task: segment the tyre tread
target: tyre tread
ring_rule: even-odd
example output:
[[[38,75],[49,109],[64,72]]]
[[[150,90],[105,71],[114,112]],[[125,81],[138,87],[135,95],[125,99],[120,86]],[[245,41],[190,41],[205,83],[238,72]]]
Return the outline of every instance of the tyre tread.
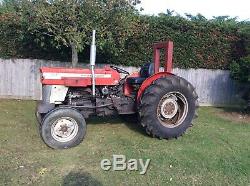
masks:
[[[141,119],[141,123],[140,121],[141,126],[145,128],[147,134],[153,137],[156,137],[160,139],[164,138],[167,139],[173,138],[177,138],[183,135],[185,132],[176,134],[173,136],[167,136],[167,137],[162,135],[161,131],[157,130],[157,129],[152,121],[152,111],[148,108],[150,108],[150,103],[154,103],[154,101],[160,91],[161,91],[162,87],[166,88],[168,87],[181,85],[187,87],[188,91],[192,93],[192,97],[194,98],[195,102],[195,113],[192,119],[192,120],[198,116],[197,111],[198,106],[199,108],[198,100],[198,96],[193,85],[186,80],[178,76],[172,75],[174,76],[169,76],[160,78],[154,81],[145,91],[142,96],[142,97],[139,102],[139,108],[138,106],[139,111],[139,115]],[[190,123],[189,126],[190,127],[194,124]]]

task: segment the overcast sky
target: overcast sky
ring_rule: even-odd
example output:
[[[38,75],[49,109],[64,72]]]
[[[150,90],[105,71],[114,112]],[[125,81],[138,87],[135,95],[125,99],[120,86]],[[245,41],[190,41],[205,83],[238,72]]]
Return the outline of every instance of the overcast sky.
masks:
[[[161,12],[165,13],[167,9],[174,10],[178,13],[182,15],[184,15],[184,13],[190,13],[193,15],[197,15],[195,14],[200,13],[203,15],[207,18],[212,18],[212,16],[221,16],[228,15],[232,17],[239,17],[239,20],[246,20],[250,21],[250,0],[141,0],[141,2],[140,6],[144,8],[144,9],[143,13],[150,14],[156,14]]]

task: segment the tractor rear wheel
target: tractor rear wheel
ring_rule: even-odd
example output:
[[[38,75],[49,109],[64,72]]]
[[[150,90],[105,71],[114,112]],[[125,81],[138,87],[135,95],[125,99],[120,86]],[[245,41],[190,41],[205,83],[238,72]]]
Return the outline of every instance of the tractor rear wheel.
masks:
[[[50,147],[56,149],[63,149],[70,148],[76,146],[81,143],[86,133],[86,123],[84,118],[81,113],[74,109],[68,108],[56,108],[45,115],[45,116],[40,127],[40,130],[41,136],[44,142]]]
[[[145,128],[147,133],[155,137],[167,139],[176,138],[180,136],[192,125],[192,121],[195,117],[196,109],[198,106],[198,97],[193,86],[189,82],[182,78],[177,76],[169,76],[167,77],[163,77],[156,80],[146,89],[140,101],[139,109],[139,113],[141,121],[141,125]]]

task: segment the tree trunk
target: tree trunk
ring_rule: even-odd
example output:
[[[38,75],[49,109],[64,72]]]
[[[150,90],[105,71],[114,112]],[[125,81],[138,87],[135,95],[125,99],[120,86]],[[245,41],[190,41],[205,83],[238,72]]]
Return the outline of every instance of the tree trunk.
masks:
[[[76,45],[73,43],[71,43],[72,57],[72,67],[76,67],[76,66],[78,62],[78,53]]]

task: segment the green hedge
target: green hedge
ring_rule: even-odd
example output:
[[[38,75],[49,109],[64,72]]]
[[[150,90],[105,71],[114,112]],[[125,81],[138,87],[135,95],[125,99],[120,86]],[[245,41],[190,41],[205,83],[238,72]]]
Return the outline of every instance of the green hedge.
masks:
[[[159,41],[174,40],[174,66],[181,68],[198,68],[221,69],[227,69],[232,61],[238,61],[241,57],[245,55],[244,35],[240,34],[241,24],[233,19],[219,19],[207,20],[203,17],[196,16],[191,19],[165,14],[161,14],[158,16],[147,16],[135,14],[140,20],[135,32],[140,33],[131,37],[125,38],[126,41],[124,45],[103,46],[98,48],[97,63],[102,63],[121,64],[131,66],[138,66],[148,61],[152,61],[152,43]],[[27,25],[22,24],[23,18],[14,13],[11,15],[0,11],[0,58],[7,58],[13,57],[20,58],[35,58],[66,61],[69,61],[71,56],[70,49],[65,47],[58,49],[51,46],[51,42],[49,38],[45,38],[42,47],[36,41],[36,36],[31,34],[27,29]],[[88,62],[89,56],[89,49],[87,46],[79,55],[80,62]],[[110,50],[110,47],[114,48],[119,46],[119,54],[114,55]],[[10,18],[15,14],[15,22]],[[109,28],[115,33],[117,28]],[[102,34],[100,29],[97,34]],[[243,25],[250,25],[248,22]],[[98,43],[98,35],[97,40]]]
[[[141,64],[147,60],[149,60],[152,55],[152,43],[157,41],[174,40],[174,63],[176,67],[185,68],[194,68],[227,69],[232,60],[240,58],[244,53],[244,47],[242,44],[242,39],[238,32],[239,27],[236,23],[231,25],[227,22],[220,23],[206,20],[199,20],[191,21],[181,17],[176,17],[165,15],[160,15],[159,17],[149,16],[145,16],[141,17],[143,22],[148,25],[148,28],[142,31],[140,37],[132,39],[127,43],[127,47],[122,57],[117,60],[118,63],[133,65]]]

